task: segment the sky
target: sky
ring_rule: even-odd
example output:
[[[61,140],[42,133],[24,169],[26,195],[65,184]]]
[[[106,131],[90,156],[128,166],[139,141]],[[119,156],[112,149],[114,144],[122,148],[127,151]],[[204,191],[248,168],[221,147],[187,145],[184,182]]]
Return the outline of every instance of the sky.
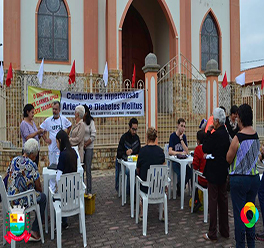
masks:
[[[255,67],[259,66],[264,65],[264,20],[263,16],[264,4],[264,0],[240,0],[240,39],[241,61],[241,70]],[[0,43],[3,43],[3,0],[0,0]],[[3,47],[0,46],[0,61],[4,60],[3,59]],[[255,62],[249,62],[251,61],[257,61]]]
[[[241,70],[259,66],[264,65],[264,17],[263,19],[264,1],[262,0],[240,0],[240,39],[241,61]],[[261,60],[261,61],[246,63],[242,62],[252,61],[254,60]]]

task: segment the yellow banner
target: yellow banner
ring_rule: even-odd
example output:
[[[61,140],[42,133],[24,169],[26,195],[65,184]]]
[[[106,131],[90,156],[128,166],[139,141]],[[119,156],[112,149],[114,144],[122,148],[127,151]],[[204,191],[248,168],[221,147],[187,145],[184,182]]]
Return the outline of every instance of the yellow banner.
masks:
[[[61,94],[59,90],[54,90],[46,89],[30,86],[28,86],[27,102],[32,104],[34,107],[35,117],[48,117],[52,115],[52,102],[56,101],[60,101],[61,97]]]

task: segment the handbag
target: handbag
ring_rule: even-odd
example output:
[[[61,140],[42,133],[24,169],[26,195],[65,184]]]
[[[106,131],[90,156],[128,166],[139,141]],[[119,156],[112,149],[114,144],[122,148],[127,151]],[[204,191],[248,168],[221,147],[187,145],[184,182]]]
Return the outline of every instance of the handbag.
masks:
[[[178,154],[176,155],[178,159],[185,159],[189,156],[186,155]]]

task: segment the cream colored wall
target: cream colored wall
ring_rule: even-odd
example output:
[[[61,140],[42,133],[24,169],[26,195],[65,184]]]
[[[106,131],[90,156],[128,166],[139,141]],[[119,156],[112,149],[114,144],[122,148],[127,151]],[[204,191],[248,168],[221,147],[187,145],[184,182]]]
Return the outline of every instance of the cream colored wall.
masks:
[[[3,0],[0,0],[0,43],[3,44]],[[3,61],[3,46],[0,46],[0,61]]]
[[[37,0],[21,0],[21,70],[28,71],[38,71],[41,64],[35,63],[35,34],[35,14],[36,6],[38,2]],[[83,49],[84,45],[83,28],[83,0],[67,0],[68,5],[70,10],[71,20],[71,64],[75,59],[76,67],[76,71],[80,73],[84,73],[84,62]],[[44,71],[48,72],[52,71],[53,72],[61,71],[62,72],[69,72],[71,68],[71,65],[66,65],[50,64],[44,63]]]
[[[106,25],[105,27],[106,21],[106,0],[99,0],[98,3],[98,72],[99,74],[103,74],[106,60]]]
[[[180,26],[180,0],[165,0],[165,2],[166,2],[171,14],[175,24],[178,34],[179,34]]]
[[[117,43],[117,69],[118,69],[123,66],[121,65],[119,65],[119,31],[120,33],[119,28],[119,26],[122,15],[129,0],[116,0],[116,19],[117,31],[117,35],[116,33],[117,37],[116,39]]]
[[[192,19],[191,18],[192,41],[192,63],[198,68],[200,68],[200,40],[199,42],[200,36],[200,27],[203,19],[207,11],[211,8],[216,16],[219,23],[222,34],[222,74],[218,77],[221,82],[226,70],[228,80],[230,80],[230,27],[229,4],[229,0],[202,0],[196,1],[198,0],[192,0],[191,5],[191,13]]]
[[[156,32],[155,33],[155,43],[154,52],[156,55],[158,64],[161,66],[165,65],[169,60],[169,55],[170,57],[169,50],[169,26],[161,8],[158,8],[155,14],[156,18],[155,19]]]
[[[171,14],[177,31],[178,35],[180,34],[180,0],[166,0],[166,2]],[[178,51],[180,51],[180,37],[178,37]]]

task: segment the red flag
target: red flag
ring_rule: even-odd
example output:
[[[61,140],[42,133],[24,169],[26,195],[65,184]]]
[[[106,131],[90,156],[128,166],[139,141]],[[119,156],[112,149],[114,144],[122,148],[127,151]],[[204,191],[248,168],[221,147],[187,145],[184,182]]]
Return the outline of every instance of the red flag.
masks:
[[[226,71],[222,82],[223,89],[224,88],[227,86],[228,83],[227,80]]]
[[[135,86],[136,77],[135,64],[134,65],[134,66],[132,78],[132,83],[131,87],[134,88]]]
[[[11,79],[13,78],[12,69],[12,65],[10,62],[10,64],[7,76],[6,81],[6,85],[8,88],[11,84]]]
[[[75,82],[75,75],[76,77],[75,70],[75,59],[74,61],[69,75],[69,81],[68,79],[69,84],[71,84]]]
[[[264,87],[264,76],[263,74],[261,86],[261,91]]]

